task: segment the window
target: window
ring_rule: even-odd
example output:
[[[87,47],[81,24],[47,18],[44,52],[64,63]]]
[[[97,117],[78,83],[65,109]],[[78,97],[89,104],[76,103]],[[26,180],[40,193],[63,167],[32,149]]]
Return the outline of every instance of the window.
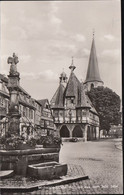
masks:
[[[61,110],[59,114],[62,118],[63,116],[63,112]]]
[[[26,102],[26,96],[24,94],[24,99]]]
[[[31,119],[33,119],[33,110],[31,110]]]
[[[40,122],[41,126],[44,126],[44,121],[45,120],[41,119],[41,124]]]
[[[81,114],[81,110],[77,110],[77,116],[79,116],[80,118]]]
[[[49,105],[47,103],[46,105],[46,109],[49,109]]]
[[[49,121],[46,121],[47,126],[49,126]]]
[[[83,110],[82,112],[82,116],[86,116],[86,111]]]
[[[42,114],[43,116],[47,117],[48,115],[48,113],[43,111]]]
[[[27,107],[26,112],[26,116],[29,117],[29,109]]]
[[[55,118],[56,117],[58,117],[58,112],[56,110],[54,113]]]
[[[38,109],[40,112],[40,108],[41,108],[39,104]]]
[[[29,118],[32,119],[33,119],[33,110],[30,109],[29,112]]]
[[[52,121],[49,121],[51,127],[55,126],[54,125]]]
[[[71,99],[71,103],[73,104],[74,103],[74,99]]]
[[[1,96],[0,101],[1,106],[4,106],[4,100]]]
[[[26,109],[27,108],[23,107],[23,116],[26,116]]]

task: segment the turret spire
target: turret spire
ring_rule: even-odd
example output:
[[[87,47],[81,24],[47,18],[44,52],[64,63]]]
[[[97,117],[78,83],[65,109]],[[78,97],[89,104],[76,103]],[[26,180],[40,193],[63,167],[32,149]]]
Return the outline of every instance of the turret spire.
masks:
[[[93,40],[95,35],[95,30],[93,28]]]
[[[71,69],[72,73],[76,67],[73,65],[73,55],[72,57],[72,61],[71,66],[68,67]]]

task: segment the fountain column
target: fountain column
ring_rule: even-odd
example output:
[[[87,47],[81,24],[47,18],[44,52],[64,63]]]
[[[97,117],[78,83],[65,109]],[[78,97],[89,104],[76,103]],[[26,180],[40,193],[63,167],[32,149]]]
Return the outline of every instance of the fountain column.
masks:
[[[13,53],[13,57],[8,57],[8,61],[7,59],[8,64],[12,64],[10,65],[10,69],[8,77],[8,84],[7,89],[8,87],[10,97],[9,104],[8,116],[9,118],[9,125],[8,132],[12,135],[19,135],[20,133],[20,127],[19,129],[20,123],[20,118],[21,116],[19,112],[19,84],[20,86],[19,82],[20,78],[19,76],[19,72],[17,72],[17,68],[18,58],[15,54],[16,53]]]

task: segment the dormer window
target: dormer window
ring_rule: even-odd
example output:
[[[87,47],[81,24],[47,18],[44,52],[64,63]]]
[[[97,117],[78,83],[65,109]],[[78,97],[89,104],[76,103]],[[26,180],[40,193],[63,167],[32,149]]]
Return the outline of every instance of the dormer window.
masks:
[[[47,103],[46,105],[46,109],[49,109],[49,105]]]

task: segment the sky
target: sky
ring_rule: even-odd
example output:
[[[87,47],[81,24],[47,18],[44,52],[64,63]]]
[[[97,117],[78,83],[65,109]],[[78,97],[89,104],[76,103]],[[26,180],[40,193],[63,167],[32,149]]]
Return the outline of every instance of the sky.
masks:
[[[20,73],[21,81],[20,79],[20,84],[34,99],[42,99],[46,98],[50,100],[54,94],[59,84],[59,77],[63,70],[64,70],[69,78],[70,73],[70,69],[68,68],[71,64],[71,58],[74,57],[74,65],[76,66],[75,73],[79,80],[84,82],[86,77],[91,46],[93,35],[93,29],[95,32],[95,42],[99,68],[101,78],[104,82],[104,86],[110,88],[121,96],[122,85],[121,82],[121,13],[120,0],[93,0],[91,1],[4,1],[0,2],[1,16],[1,45],[0,50],[1,54],[0,67],[0,73],[8,75],[10,66],[7,62],[7,58],[15,52],[19,59],[19,63],[17,64],[17,68]]]

